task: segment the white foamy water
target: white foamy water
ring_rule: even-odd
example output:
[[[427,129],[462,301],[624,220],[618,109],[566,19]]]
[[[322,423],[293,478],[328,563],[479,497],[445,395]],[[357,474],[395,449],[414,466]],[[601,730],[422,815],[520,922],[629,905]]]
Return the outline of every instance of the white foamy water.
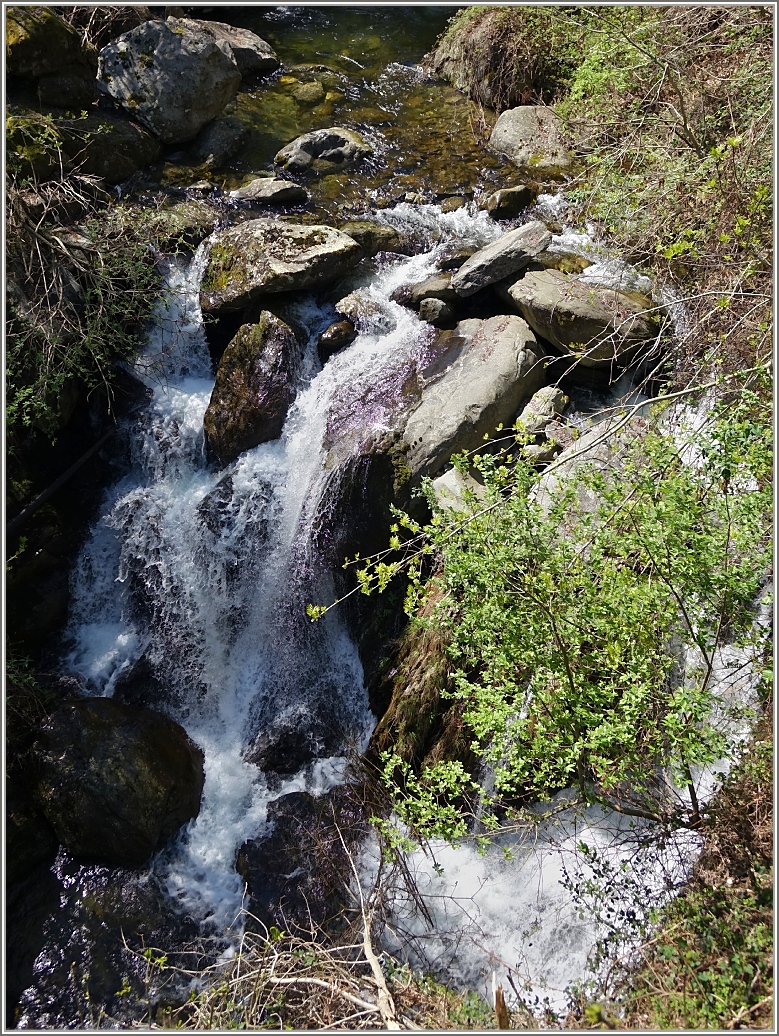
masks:
[[[451,240],[485,243],[500,230],[483,215],[444,215],[432,206],[401,206],[381,217],[430,244],[430,253],[387,265],[365,290],[379,319],[322,369],[316,356],[316,339],[333,315],[306,297],[296,303],[296,319],[310,334],[298,391],[280,438],[248,451],[226,469],[216,470],[206,462],[202,422],[214,381],[198,303],[198,288],[207,253],[203,247],[189,268],[169,267],[167,292],[143,357],[133,366],[153,394],[148,406],[130,430],[133,470],[107,493],[103,513],[82,553],[74,575],[67,667],[88,694],[112,695],[141,660],[154,679],[154,705],[181,722],[205,755],[205,786],[200,814],[152,864],[157,875],[189,915],[224,933],[240,910],[244,885],[234,866],[240,844],[265,832],[268,801],[291,790],[325,791],[343,779],[343,752],[349,744],[364,750],[373,725],[356,647],[335,612],[313,626],[304,614],[306,602],[332,600],[333,584],[316,555],[313,534],[327,481],[324,444],[329,424],[346,427],[358,412],[362,435],[387,428],[392,400],[375,393],[418,354],[430,328],[388,297],[395,288],[433,273],[436,254]],[[245,757],[258,733],[280,727],[307,728],[337,753],[315,761],[270,794],[262,771]]]

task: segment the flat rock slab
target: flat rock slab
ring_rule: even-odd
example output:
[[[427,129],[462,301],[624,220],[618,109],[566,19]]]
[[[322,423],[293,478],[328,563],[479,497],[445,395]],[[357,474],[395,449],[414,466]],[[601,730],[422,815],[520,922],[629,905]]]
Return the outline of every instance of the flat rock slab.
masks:
[[[236,226],[221,233],[211,247],[208,265],[203,278],[200,298],[203,311],[242,311],[256,298],[276,293],[320,287],[334,282],[359,261],[363,254],[361,247],[353,238],[331,227],[320,225],[308,226],[284,223],[274,219],[258,218]]]
[[[614,363],[623,364],[633,359],[639,347],[657,338],[658,327],[646,311],[652,305],[647,300],[608,288],[583,282],[575,275],[568,275],[553,269],[528,271],[506,290],[508,296],[534,331],[566,353],[574,356],[583,367],[606,367]]]
[[[548,246],[552,239],[552,234],[541,221],[533,221],[508,232],[475,253],[451,276],[451,287],[458,296],[472,295],[483,288],[509,277],[523,269],[536,255]]]
[[[498,424],[512,422],[521,402],[533,394],[542,384],[544,375],[542,353],[530,328],[525,321],[512,315],[501,315],[484,320],[470,319],[460,321],[452,334],[453,340],[460,340],[459,355],[443,374],[423,388],[421,403],[411,414],[405,428],[404,439],[408,446],[406,462],[414,478],[437,473],[455,453],[483,445],[484,435],[493,435]]]
[[[237,201],[272,204],[305,204],[309,198],[309,192],[303,187],[290,181],[276,178],[259,177],[249,183],[229,193],[230,198]]]
[[[491,147],[508,158],[513,164],[527,172],[539,174],[558,175],[570,169],[575,162],[566,144],[560,122],[552,110],[541,106],[520,106],[503,112],[498,119],[489,140]]]

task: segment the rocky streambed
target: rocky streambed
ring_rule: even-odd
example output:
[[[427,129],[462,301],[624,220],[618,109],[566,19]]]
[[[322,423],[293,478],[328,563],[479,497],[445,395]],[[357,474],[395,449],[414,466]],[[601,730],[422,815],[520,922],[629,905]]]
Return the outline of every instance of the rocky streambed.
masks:
[[[117,1017],[141,1009],[146,946],[179,955],[198,938],[221,953],[239,930],[242,903],[262,920],[332,922],[345,909],[323,860],[338,857],[330,816],[338,816],[350,846],[360,841],[360,812],[344,785],[348,752],[364,751],[389,699],[381,665],[402,622],[400,609],[361,601],[311,626],[304,607],[343,594],[342,558],[369,554],[387,545],[391,506],[421,508],[414,491],[427,476],[451,494],[450,458],[520,418],[532,434],[527,456],[543,466],[576,441],[594,410],[614,403],[616,386],[661,371],[663,306],[645,277],[600,252],[592,238],[566,226],[563,176],[571,146],[534,111],[515,109],[490,138],[483,114],[457,92],[429,78],[418,64],[444,23],[445,10],[275,9],[237,13],[230,27],[182,18],[143,20],[85,59],[84,82],[96,74],[108,119],[151,142],[146,169],[112,171],[126,219],[150,212],[168,287],[145,353],[127,368],[146,404],[124,421],[102,506],[72,571],[67,625],[47,646],[61,701],[43,724],[28,773],[34,805],[19,811],[19,877],[9,901],[17,954],[11,982],[18,1027],[50,1028],[95,1022],[96,1009]],[[15,74],[44,99],[58,70],[27,70],[18,61]],[[165,243],[183,236],[197,254],[190,260],[164,258]]]

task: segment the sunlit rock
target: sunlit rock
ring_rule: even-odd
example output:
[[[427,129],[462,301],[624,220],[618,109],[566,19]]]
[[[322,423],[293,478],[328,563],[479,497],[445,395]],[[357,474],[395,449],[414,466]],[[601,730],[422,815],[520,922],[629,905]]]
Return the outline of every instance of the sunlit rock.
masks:
[[[201,288],[201,306],[205,311],[244,310],[252,300],[269,294],[321,287],[337,280],[362,258],[362,249],[353,238],[331,227],[319,225],[297,225],[262,218],[252,220],[229,229],[219,234],[211,249]]]
[[[645,298],[581,281],[577,275],[568,275],[553,269],[528,271],[506,289],[506,294],[537,334],[577,360],[584,367],[609,367],[614,364],[623,365],[633,359],[641,346],[654,342],[658,333],[658,325],[651,312],[653,304]]]

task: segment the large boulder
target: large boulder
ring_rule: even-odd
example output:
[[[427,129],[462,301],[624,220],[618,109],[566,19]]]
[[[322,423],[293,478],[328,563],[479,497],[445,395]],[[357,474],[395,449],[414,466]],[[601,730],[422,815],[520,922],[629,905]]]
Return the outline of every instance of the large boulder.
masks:
[[[538,105],[524,105],[504,111],[499,117],[491,134],[489,142],[492,148],[507,157],[517,167],[537,175],[558,175],[570,170],[575,161],[565,139],[560,121],[551,109]]]
[[[311,172],[323,174],[338,172],[351,168],[359,161],[372,153],[372,148],[354,131],[339,126],[310,132],[300,136],[281,149],[275,156],[275,162],[292,173],[300,173]]]
[[[451,277],[451,287],[459,296],[469,296],[486,287],[509,277],[523,269],[535,256],[549,245],[552,239],[551,233],[541,221],[533,221],[506,233],[473,254]]]
[[[568,275],[555,269],[530,270],[506,289],[507,296],[537,334],[577,360],[583,367],[608,368],[613,364],[622,365],[632,360],[640,346],[657,339],[658,327],[649,312],[651,304],[644,298],[580,280],[577,275]]]
[[[42,104],[64,108],[89,105],[96,95],[97,51],[93,46],[83,43],[80,34],[49,7],[41,6],[10,6],[6,13],[6,72],[36,89]]]
[[[167,144],[189,141],[209,122],[221,113],[237,92],[241,75],[228,44],[212,36],[196,22],[171,18],[166,21],[151,20],[120,36],[100,52],[98,84]]]
[[[222,232],[211,247],[208,264],[201,286],[201,307],[208,312],[244,310],[252,300],[275,293],[315,288],[335,282],[362,257],[362,249],[353,238],[331,227],[320,225],[297,225],[264,218],[249,221]]]
[[[179,24],[201,30],[221,46],[226,44],[242,76],[271,74],[279,68],[281,63],[275,52],[266,41],[247,29],[219,22],[194,19],[177,19]]]
[[[44,812],[63,846],[76,858],[139,867],[182,826],[198,814],[204,782],[203,754],[176,722],[158,713],[129,707],[106,697],[70,701],[61,706],[42,727],[35,751],[38,779],[37,792]]]
[[[453,338],[459,341],[457,358],[438,378],[423,388],[421,401],[411,415],[405,427],[404,438],[408,448],[405,459],[413,478],[437,473],[455,452],[480,447],[486,435],[492,435],[499,424],[512,422],[521,402],[541,387],[544,375],[543,352],[525,321],[510,314],[482,319],[461,320],[453,331]]]
[[[280,435],[288,409],[295,396],[295,380],[302,358],[302,347],[291,328],[270,312],[262,311],[258,323],[243,325],[227,347],[219,363],[210,402],[204,417],[204,427],[208,452],[225,464],[235,459],[243,452]]]

